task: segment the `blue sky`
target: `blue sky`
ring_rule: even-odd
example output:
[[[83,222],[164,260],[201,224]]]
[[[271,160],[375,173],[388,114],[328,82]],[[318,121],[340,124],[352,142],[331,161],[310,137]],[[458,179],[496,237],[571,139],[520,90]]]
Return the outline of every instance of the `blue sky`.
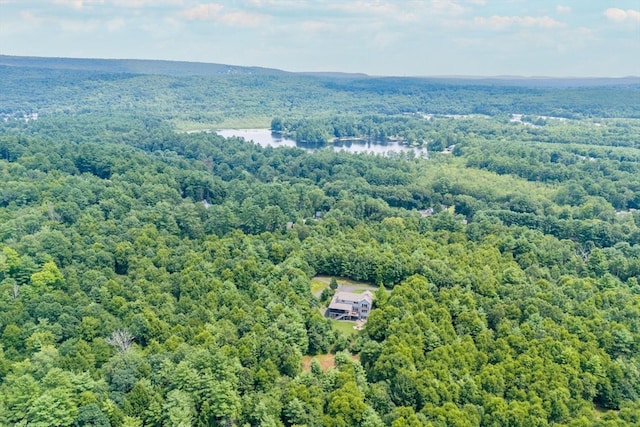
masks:
[[[348,0],[69,0],[0,0],[0,53],[14,55],[185,60],[271,67],[294,71],[329,71],[362,72],[375,75],[452,75],[589,76],[640,76],[640,0],[607,1],[603,0],[424,0],[420,1]]]

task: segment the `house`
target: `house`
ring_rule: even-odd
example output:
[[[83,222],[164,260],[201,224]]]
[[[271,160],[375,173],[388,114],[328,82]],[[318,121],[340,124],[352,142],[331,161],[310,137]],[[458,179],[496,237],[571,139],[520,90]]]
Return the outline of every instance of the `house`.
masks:
[[[418,211],[422,217],[427,217],[434,214],[434,210],[435,211],[433,207],[429,207],[429,208],[422,210],[420,210]]]
[[[340,320],[363,320],[367,318],[372,307],[373,298],[373,294],[369,291],[359,294],[349,292],[337,291],[333,297],[327,311],[327,316],[333,319]]]

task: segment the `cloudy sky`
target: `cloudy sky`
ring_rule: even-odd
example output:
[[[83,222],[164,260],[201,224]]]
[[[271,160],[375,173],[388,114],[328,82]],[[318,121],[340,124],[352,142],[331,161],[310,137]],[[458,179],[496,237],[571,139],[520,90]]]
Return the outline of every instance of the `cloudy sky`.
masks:
[[[481,75],[562,76],[615,76],[640,75],[640,0],[357,0],[0,0],[0,54],[42,56],[160,59],[196,61],[271,67],[294,71],[330,71],[361,72],[377,75]]]

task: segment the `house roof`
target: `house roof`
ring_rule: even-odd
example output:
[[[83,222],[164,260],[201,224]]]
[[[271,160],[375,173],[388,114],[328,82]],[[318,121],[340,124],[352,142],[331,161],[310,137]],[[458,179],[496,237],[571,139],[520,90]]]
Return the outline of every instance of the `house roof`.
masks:
[[[329,309],[345,311],[350,312],[352,309],[352,305],[347,303],[343,303],[333,302],[329,305]]]
[[[348,292],[338,291],[334,296],[333,300],[336,301],[336,300],[352,302],[359,302],[363,300],[368,300],[366,301],[372,302],[373,298],[373,294],[369,291],[366,291],[360,294]]]

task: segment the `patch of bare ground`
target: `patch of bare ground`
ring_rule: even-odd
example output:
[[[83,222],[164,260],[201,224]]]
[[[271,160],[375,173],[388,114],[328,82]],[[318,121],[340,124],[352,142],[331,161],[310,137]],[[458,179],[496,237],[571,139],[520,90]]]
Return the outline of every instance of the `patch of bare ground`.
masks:
[[[319,363],[322,370],[326,371],[335,367],[335,354],[321,354],[323,355],[308,356],[304,356],[302,360],[302,367],[304,372],[310,372],[312,361],[315,358]],[[351,359],[354,361],[359,361],[359,355],[351,355]]]

